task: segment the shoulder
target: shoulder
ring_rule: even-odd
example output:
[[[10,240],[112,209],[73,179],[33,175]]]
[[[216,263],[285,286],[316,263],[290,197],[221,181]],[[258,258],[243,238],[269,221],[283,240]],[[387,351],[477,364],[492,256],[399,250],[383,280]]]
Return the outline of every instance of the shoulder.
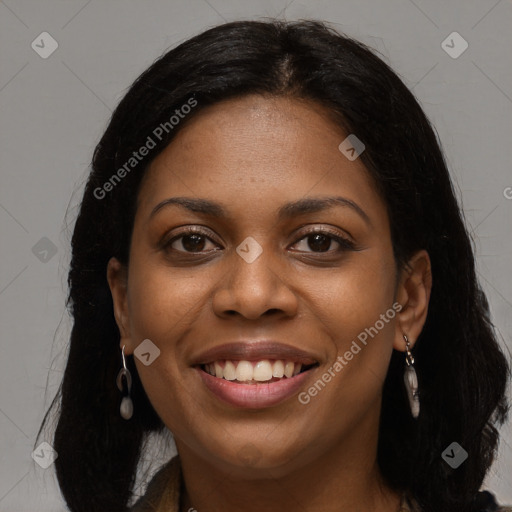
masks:
[[[481,512],[512,512],[512,506],[504,505],[499,505],[496,500],[496,497],[491,492],[487,491],[482,491],[478,493],[476,501]]]
[[[476,512],[512,512],[512,506],[508,505],[499,505],[496,500],[496,497],[490,491],[480,491],[476,497],[474,502],[474,506],[473,510]],[[423,510],[415,500],[410,496],[404,495],[401,504],[400,512],[420,512]]]
[[[178,507],[181,481],[181,469],[179,457],[175,456],[157,471],[148,484],[144,495],[140,496],[138,500],[129,508],[129,512],[157,512],[161,510],[168,512],[178,511]]]

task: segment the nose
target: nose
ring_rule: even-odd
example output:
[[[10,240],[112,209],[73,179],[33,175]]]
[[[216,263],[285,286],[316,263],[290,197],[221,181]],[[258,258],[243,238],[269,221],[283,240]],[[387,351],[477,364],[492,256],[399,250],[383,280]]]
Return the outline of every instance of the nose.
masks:
[[[228,263],[230,269],[223,274],[213,298],[213,308],[216,315],[225,317],[230,316],[240,315],[248,319],[255,320],[264,315],[271,315],[294,316],[297,311],[297,297],[290,284],[293,280],[293,275],[287,270],[283,261],[279,261],[271,253],[270,249],[265,249],[256,260],[249,262],[245,260],[234,251],[232,256],[233,260]]]

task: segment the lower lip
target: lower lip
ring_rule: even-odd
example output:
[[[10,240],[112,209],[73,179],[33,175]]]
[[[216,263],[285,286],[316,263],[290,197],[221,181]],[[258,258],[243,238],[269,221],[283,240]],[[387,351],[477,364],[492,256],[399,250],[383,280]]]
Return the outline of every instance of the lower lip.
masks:
[[[271,383],[251,384],[242,384],[215,377],[198,368],[196,368],[206,386],[216,397],[229,404],[236,407],[248,409],[257,409],[275,406],[289,398],[295,394],[309,377],[313,369],[308,370],[293,377],[289,378],[283,378],[277,381]]]

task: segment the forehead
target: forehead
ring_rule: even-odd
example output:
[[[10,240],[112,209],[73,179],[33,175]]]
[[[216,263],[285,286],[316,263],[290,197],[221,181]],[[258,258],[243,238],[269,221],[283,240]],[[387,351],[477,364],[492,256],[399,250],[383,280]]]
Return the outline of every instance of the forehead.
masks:
[[[260,209],[268,210],[269,203],[277,206],[286,198],[290,200],[312,195],[332,195],[337,192],[351,199],[357,198],[364,203],[380,202],[371,178],[361,159],[349,160],[338,148],[347,135],[323,106],[314,102],[282,97],[264,97],[260,95],[252,95],[221,102],[204,108],[189,119],[173,140],[150,165],[143,180],[139,195],[139,209],[146,213],[160,201],[172,196],[210,197],[231,206],[239,213],[240,208],[253,211]]]

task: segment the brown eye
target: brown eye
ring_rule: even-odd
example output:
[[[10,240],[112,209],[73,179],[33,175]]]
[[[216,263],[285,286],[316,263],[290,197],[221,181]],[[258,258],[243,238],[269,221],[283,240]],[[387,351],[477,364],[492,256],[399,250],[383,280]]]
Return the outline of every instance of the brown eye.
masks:
[[[164,245],[165,248],[184,253],[193,253],[208,252],[207,246],[209,241],[214,248],[215,246],[209,237],[201,231],[196,229],[191,229],[181,233],[179,236],[175,236]]]
[[[339,245],[339,250],[355,250],[355,245],[353,242],[337,233],[336,234],[326,230],[320,230],[316,230],[311,232],[298,241],[295,245],[302,243],[302,250],[305,252],[321,253],[332,252],[334,251],[330,251],[333,241]]]
[[[308,242],[308,246],[315,252],[321,252],[329,250],[332,242],[332,238],[321,234],[313,234],[315,235],[310,235],[306,238]]]
[[[188,235],[180,237],[182,241],[181,243],[183,248],[188,252],[195,252],[203,250],[205,245],[205,239],[202,235],[192,234],[193,235]]]

